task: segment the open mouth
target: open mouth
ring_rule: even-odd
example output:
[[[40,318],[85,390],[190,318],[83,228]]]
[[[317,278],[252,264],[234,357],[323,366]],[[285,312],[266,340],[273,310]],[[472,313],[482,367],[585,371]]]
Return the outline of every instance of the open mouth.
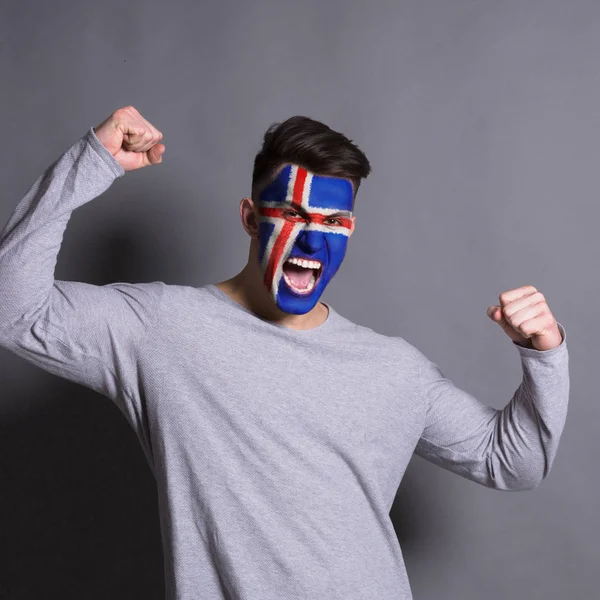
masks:
[[[294,293],[299,294],[308,294],[313,290],[321,275],[322,271],[322,263],[319,261],[305,259],[294,257],[287,259],[283,266],[283,276],[287,284]]]

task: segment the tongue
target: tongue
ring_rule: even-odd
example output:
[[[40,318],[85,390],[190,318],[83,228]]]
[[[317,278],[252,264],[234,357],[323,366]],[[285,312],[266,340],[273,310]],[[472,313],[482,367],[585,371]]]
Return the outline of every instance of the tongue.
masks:
[[[286,264],[284,267],[284,271],[294,287],[298,289],[304,289],[308,288],[313,273],[313,269],[306,269],[297,265],[291,264]]]

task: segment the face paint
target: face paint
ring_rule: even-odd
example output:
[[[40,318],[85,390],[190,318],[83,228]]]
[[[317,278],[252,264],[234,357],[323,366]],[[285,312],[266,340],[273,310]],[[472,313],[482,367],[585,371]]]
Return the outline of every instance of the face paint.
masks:
[[[339,268],[344,257],[352,225],[353,188],[350,181],[342,178],[318,176],[297,165],[286,165],[274,180],[261,193],[257,202],[259,211],[259,259],[264,282],[273,300],[283,312],[294,314],[304,314],[315,306],[324,290]]]

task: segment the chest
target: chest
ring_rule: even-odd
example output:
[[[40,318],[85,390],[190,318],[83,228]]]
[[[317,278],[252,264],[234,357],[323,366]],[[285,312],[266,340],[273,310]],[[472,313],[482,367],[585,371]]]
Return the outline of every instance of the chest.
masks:
[[[159,386],[168,380],[174,393],[169,410],[175,406],[183,425],[209,421],[223,432],[246,430],[272,438],[304,440],[343,452],[361,448],[395,456],[404,448],[414,448],[420,432],[424,415],[417,387],[417,375],[412,363],[385,346],[350,337],[290,335],[279,328],[267,328],[263,331],[209,321],[179,326],[174,322],[167,335],[160,336],[151,361],[152,377]]]

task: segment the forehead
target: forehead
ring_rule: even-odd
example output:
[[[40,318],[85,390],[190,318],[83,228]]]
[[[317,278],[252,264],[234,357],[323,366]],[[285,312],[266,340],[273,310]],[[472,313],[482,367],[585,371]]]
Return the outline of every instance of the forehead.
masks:
[[[350,181],[343,178],[317,175],[297,165],[285,165],[279,172],[272,182],[267,185],[259,195],[259,201],[263,203],[285,203],[301,205],[307,209],[312,208],[324,208],[345,211],[352,211],[353,195],[353,187]]]

